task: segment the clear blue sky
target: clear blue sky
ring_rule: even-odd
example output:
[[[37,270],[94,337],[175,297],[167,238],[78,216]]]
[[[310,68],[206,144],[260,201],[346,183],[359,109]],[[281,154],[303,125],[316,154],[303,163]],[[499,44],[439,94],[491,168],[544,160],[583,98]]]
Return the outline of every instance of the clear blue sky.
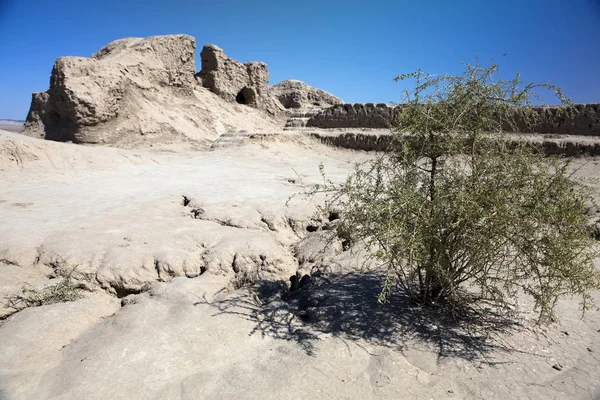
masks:
[[[461,61],[473,62],[478,54],[482,61],[498,60],[505,75],[519,70],[527,80],[555,83],[575,102],[600,102],[600,0],[422,0],[418,1],[338,0],[255,1],[241,0],[0,0],[0,118],[24,119],[29,108],[31,91],[46,91],[54,58],[65,55],[88,56],[110,41],[123,37],[183,33],[195,36],[200,50],[204,43],[213,43],[223,48],[229,56],[242,61],[265,61],[271,73],[271,85],[290,77],[327,90],[349,102],[385,102],[401,100],[402,84],[393,82],[394,76],[420,68],[430,73],[459,72]]]

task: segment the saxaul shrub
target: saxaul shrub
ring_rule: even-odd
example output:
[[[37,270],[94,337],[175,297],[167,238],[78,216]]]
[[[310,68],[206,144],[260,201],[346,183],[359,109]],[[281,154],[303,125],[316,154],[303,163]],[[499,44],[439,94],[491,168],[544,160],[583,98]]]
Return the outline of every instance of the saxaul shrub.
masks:
[[[524,83],[519,75],[509,80],[501,80],[496,63],[486,66],[465,64],[463,75],[432,76],[419,72],[398,76],[398,80],[415,79],[415,90],[406,93],[393,128],[394,140],[387,152],[357,166],[344,183],[336,184],[327,180],[322,184],[314,186],[310,193],[327,193],[326,208],[341,211],[337,228],[349,242],[362,242],[387,271],[387,278],[379,298],[382,302],[396,289],[404,291],[416,302],[426,305],[438,304],[453,307],[484,298],[504,307],[518,294],[531,295],[541,320],[552,320],[556,301],[565,296],[580,296],[584,310],[590,303],[592,291],[600,287],[600,276],[593,263],[596,253],[589,213],[590,208],[595,207],[591,190],[571,177],[570,160],[546,156],[517,134],[535,123],[539,115],[531,109],[535,98],[541,103],[540,90],[548,90],[566,106],[568,102],[556,86],[545,84]]]

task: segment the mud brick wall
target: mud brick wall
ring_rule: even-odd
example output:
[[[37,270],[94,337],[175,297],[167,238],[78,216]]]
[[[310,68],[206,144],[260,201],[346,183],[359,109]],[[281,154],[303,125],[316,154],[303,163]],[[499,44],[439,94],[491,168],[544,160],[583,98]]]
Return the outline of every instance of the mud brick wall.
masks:
[[[520,118],[521,112],[516,110],[516,120],[520,132],[549,134],[593,136],[600,136],[600,104],[576,104],[569,107],[561,109],[557,107],[536,107],[532,110],[537,114],[536,123],[530,126],[526,126],[524,118]],[[307,123],[307,127],[324,128],[389,128],[396,117],[398,106],[390,106],[384,103],[376,104],[371,103],[363,104],[343,104],[330,107],[311,117]]]

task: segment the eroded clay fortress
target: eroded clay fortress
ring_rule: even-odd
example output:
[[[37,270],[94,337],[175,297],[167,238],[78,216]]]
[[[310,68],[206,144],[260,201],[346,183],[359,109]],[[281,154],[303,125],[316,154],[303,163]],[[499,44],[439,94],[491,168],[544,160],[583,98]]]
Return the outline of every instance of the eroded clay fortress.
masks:
[[[272,134],[284,131],[300,131],[333,145],[364,150],[383,150],[390,140],[386,130],[390,127],[399,106],[384,104],[348,104],[331,94],[296,80],[287,80],[269,87],[269,72],[264,62],[241,63],[228,57],[223,50],[214,45],[205,45],[201,52],[202,69],[197,73],[195,62],[196,40],[184,34],[144,38],[127,38],[110,43],[88,58],[62,57],[56,60],[51,76],[49,89],[44,93],[33,93],[31,106],[23,133],[52,140],[92,144],[105,144],[126,148],[187,143],[192,149],[202,149],[234,138],[241,140],[250,134]],[[531,133],[546,135],[541,139],[547,152],[574,154],[582,153],[600,154],[599,149],[573,137],[600,136],[600,104],[576,104],[561,113],[555,107],[539,107],[535,109],[539,117],[536,124],[527,128]]]

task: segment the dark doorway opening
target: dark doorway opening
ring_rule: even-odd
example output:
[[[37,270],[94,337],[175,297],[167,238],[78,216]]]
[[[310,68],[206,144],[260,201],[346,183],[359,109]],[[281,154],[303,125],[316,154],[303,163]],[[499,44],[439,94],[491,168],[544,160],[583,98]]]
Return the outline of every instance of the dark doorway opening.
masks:
[[[244,88],[240,90],[236,97],[236,102],[240,104],[249,105],[254,105],[256,100],[256,95],[255,91],[251,88],[247,87],[244,87]]]

